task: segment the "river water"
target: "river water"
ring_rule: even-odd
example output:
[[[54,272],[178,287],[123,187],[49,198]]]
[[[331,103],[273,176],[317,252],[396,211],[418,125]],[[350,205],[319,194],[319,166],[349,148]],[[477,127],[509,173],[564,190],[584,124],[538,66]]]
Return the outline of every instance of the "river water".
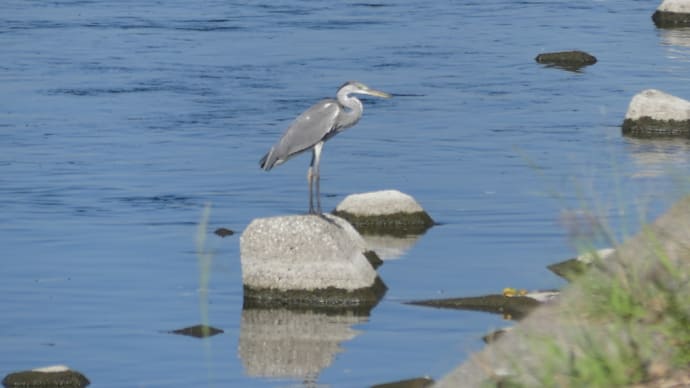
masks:
[[[0,373],[60,363],[85,373],[96,387],[245,386],[312,386],[359,387],[422,375],[439,378],[481,346],[480,337],[491,329],[511,324],[495,314],[430,309],[402,304],[409,300],[497,293],[505,287],[552,289],[565,284],[544,267],[577,253],[573,233],[587,232],[587,221],[596,218],[608,225],[612,239],[638,231],[640,220],[657,215],[689,189],[690,142],[682,140],[638,140],[621,137],[620,125],[632,95],[649,87],[690,99],[690,29],[658,30],[650,19],[657,2],[622,0],[579,1],[304,1],[46,1],[4,0],[0,6],[0,338]],[[365,317],[243,309],[238,236],[253,218],[306,212],[307,204],[306,170],[310,155],[301,156],[268,173],[259,170],[258,161],[296,115],[349,79],[398,95],[390,100],[366,99],[362,122],[325,145],[322,163],[323,207],[331,209],[348,194],[394,188],[413,195],[439,224],[423,235],[403,241],[379,271],[389,289],[383,300]],[[537,53],[581,48],[598,57],[598,63],[575,72],[535,64]],[[225,332],[203,340],[168,333],[203,321]],[[203,257],[211,258],[210,271],[202,271],[195,241],[205,205],[210,211]],[[238,233],[222,239],[211,233],[220,226]]]

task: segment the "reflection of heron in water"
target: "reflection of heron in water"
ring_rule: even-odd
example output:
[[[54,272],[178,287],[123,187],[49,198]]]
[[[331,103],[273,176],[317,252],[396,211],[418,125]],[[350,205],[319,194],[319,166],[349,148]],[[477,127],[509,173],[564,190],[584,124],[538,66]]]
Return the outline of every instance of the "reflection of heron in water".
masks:
[[[360,100],[350,94],[363,94],[386,98],[392,97],[387,93],[372,89],[361,83],[354,81],[350,81],[341,86],[336,93],[336,99],[327,98],[320,101],[297,117],[285,132],[281,138],[260,161],[261,168],[268,171],[273,167],[283,163],[292,157],[310,149],[312,150],[312,159],[307,175],[309,186],[309,213],[321,212],[319,163],[324,142],[344,130],[356,124],[362,116],[363,106]],[[313,204],[314,185],[317,206],[315,211]]]

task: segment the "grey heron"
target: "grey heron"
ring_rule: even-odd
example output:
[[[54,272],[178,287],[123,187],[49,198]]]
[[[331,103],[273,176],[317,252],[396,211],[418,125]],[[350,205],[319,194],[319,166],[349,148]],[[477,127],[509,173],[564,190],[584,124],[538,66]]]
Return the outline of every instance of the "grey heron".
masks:
[[[363,110],[363,103],[351,94],[362,94],[385,98],[392,97],[388,93],[372,89],[362,83],[354,81],[349,81],[342,85],[336,93],[336,99],[328,98],[319,101],[296,118],[284,133],[278,142],[273,145],[260,161],[261,168],[267,171],[285,162],[294,156],[311,149],[312,157],[307,176],[309,187],[309,213],[321,212],[320,195],[320,176],[319,167],[322,149],[325,142],[337,134],[354,125],[360,120]],[[317,207],[315,212],[314,205],[314,188]]]

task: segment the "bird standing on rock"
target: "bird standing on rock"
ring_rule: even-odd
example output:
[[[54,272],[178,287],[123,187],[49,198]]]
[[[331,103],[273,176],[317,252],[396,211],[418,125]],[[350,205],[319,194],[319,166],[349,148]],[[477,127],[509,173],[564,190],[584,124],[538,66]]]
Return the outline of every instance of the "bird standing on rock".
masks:
[[[358,81],[349,81],[342,85],[336,93],[336,99],[329,98],[321,100],[297,117],[287,129],[280,139],[260,161],[261,168],[267,171],[285,162],[292,157],[310,149],[312,150],[312,159],[307,175],[309,187],[309,214],[321,213],[320,194],[320,182],[319,165],[324,142],[346,129],[356,124],[362,116],[363,110],[363,103],[351,94],[362,94],[385,98],[392,97],[387,93],[372,89]],[[314,209],[314,187],[315,185],[316,209]]]

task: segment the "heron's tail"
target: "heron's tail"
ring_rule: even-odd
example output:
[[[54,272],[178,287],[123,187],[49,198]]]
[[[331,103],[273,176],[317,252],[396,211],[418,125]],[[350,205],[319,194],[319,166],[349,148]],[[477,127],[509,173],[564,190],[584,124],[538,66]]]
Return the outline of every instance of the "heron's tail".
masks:
[[[275,163],[275,159],[271,157],[273,153],[274,149],[272,147],[271,150],[262,157],[259,163],[261,168],[267,171],[271,169]]]

